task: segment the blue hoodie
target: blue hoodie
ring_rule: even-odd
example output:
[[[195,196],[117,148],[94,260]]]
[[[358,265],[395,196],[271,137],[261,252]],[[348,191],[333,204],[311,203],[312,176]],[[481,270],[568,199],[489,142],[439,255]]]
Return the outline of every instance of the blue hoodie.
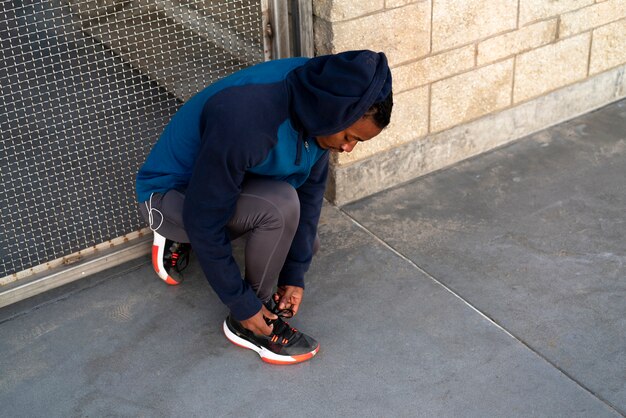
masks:
[[[313,58],[293,58],[266,62],[238,72],[211,85],[190,99],[172,118],[137,175],[137,194],[139,202],[147,201],[152,193],[164,193],[174,188],[185,193],[183,216],[186,231],[208,281],[222,301],[229,307],[234,318],[240,320],[251,317],[261,309],[261,302],[248,284],[244,281],[234,260],[226,226],[234,212],[244,178],[258,176],[285,181],[296,189],[301,205],[299,225],[278,280],[279,285],[304,286],[304,274],[309,268],[327,178],[329,153],[318,146],[314,137],[340,132],[353,124],[376,102],[385,98],[391,90],[391,76],[384,54],[367,51],[350,51],[344,53]]]

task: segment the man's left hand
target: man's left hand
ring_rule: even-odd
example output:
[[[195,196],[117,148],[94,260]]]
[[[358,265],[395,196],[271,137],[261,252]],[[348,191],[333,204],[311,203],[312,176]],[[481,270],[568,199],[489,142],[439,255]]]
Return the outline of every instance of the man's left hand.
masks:
[[[296,286],[285,285],[283,286],[279,286],[277,292],[272,296],[277,305],[279,310],[288,309],[292,311],[294,315],[297,313],[301,302],[302,302],[304,290],[303,288]]]

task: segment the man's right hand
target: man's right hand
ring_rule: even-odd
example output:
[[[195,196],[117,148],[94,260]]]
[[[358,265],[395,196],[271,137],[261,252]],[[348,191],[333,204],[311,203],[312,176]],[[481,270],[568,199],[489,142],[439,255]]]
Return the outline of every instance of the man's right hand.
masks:
[[[245,320],[240,321],[243,327],[256,334],[269,336],[272,332],[273,326],[266,325],[265,317],[271,319],[276,319],[278,316],[270,312],[263,304],[261,310],[251,317]]]

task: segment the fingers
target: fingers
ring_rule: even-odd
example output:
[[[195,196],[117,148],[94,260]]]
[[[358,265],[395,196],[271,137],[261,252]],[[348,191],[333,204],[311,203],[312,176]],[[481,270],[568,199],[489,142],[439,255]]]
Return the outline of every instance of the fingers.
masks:
[[[279,286],[276,293],[274,293],[273,298],[273,299],[279,310],[285,309],[286,305],[286,303],[288,303],[289,296],[289,292],[286,286]]]
[[[280,310],[285,309],[291,309],[292,306],[294,302],[292,296],[287,294],[285,294],[280,300],[278,304],[278,307]]]
[[[268,326],[263,320],[263,324],[261,324],[258,332],[255,332],[261,334],[268,336],[272,333],[273,328],[273,324],[272,326]]]
[[[294,299],[292,295],[290,293],[286,292],[280,299],[279,303],[278,304],[278,308],[279,310],[286,309],[292,309],[292,307],[294,303]]]
[[[264,320],[260,322],[252,322],[249,326],[245,327],[256,334],[269,336],[272,332],[273,328],[273,326],[268,326],[265,322]]]
[[[290,309],[292,310],[294,317],[297,313],[299,308],[299,302],[297,303],[293,303]]]
[[[279,286],[273,296],[273,299],[276,304],[278,304],[281,298],[285,293],[285,287],[283,286]]]
[[[263,305],[261,309],[262,315],[267,318],[272,319],[276,319],[277,317],[278,316],[267,309],[267,308]]]
[[[281,310],[288,309],[292,311],[294,315],[298,312],[300,304],[303,298],[303,291],[302,287],[285,285],[286,286],[279,286],[276,293],[273,294],[273,299],[276,304],[278,309]]]
[[[267,317],[271,319],[275,319],[278,317],[269,311],[263,306],[262,306],[261,310],[251,317],[245,320],[242,320],[241,323],[245,328],[254,333],[260,335],[270,335],[273,329],[273,325],[268,325],[266,322],[264,317]]]
[[[280,300],[279,305],[279,309],[290,309],[294,314],[294,315],[298,312],[299,306],[302,300],[303,294],[303,289],[299,287],[293,286],[287,286]]]
[[[298,311],[301,301],[301,297],[297,296],[292,296],[290,299],[290,305],[287,309],[291,309],[294,315],[296,315]]]

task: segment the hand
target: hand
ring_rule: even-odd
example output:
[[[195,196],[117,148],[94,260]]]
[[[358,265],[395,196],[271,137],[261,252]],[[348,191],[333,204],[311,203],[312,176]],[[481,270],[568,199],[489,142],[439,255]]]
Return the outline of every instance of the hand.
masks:
[[[292,311],[294,315],[298,312],[298,310],[303,298],[304,289],[300,287],[296,286],[285,285],[283,286],[279,286],[277,292],[273,295],[273,299],[277,305],[279,310],[288,309]]]
[[[243,327],[256,334],[269,336],[272,332],[273,328],[273,325],[267,325],[265,318],[276,319],[278,315],[276,315],[271,312],[262,304],[261,310],[251,317],[245,320],[240,321]]]

